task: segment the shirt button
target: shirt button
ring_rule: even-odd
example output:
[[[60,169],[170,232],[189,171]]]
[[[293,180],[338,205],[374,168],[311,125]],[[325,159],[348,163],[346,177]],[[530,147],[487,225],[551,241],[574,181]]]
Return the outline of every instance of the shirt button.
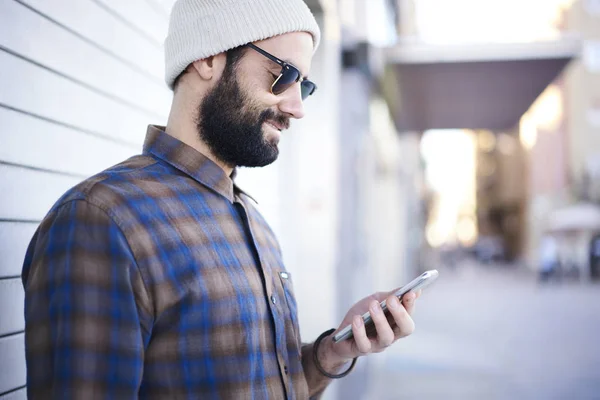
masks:
[[[284,371],[286,375],[290,372],[289,371],[287,365],[284,366]]]
[[[271,295],[270,300],[271,298],[271,301],[275,306],[277,302],[276,296],[275,298],[275,295]]]

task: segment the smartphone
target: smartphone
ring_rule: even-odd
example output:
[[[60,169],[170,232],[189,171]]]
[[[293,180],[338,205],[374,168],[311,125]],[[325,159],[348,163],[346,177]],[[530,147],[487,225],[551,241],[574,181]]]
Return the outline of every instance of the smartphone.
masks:
[[[407,293],[416,291],[424,288],[434,282],[437,278],[439,274],[437,270],[430,270],[425,272],[418,277],[395,292],[394,294],[402,303],[402,296]],[[333,341],[336,343],[353,337],[352,326],[348,325],[333,337]],[[365,327],[373,323],[370,312],[366,312],[362,317],[365,325]],[[383,311],[387,313],[386,299],[380,303]]]

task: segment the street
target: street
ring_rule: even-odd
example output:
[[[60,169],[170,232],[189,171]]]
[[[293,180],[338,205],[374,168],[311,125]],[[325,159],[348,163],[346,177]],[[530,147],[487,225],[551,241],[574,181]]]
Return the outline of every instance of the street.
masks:
[[[600,399],[600,286],[587,283],[566,282],[559,284],[539,285],[532,274],[471,265],[456,271],[441,269],[439,280],[424,293],[418,304],[415,316],[416,330],[411,337],[401,340],[386,352],[376,356],[372,363],[366,399],[531,399]]]

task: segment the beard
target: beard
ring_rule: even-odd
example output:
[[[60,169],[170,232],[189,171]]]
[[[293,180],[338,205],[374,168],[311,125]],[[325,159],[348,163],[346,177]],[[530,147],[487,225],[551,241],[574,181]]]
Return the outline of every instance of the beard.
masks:
[[[263,130],[264,122],[269,121],[274,121],[285,128],[289,127],[289,118],[275,112],[270,109],[263,109],[249,98],[240,86],[234,68],[227,67],[216,86],[206,96],[200,105],[198,112],[197,127],[200,139],[204,141],[217,159],[229,166],[261,167],[271,164],[278,158],[279,150],[276,142],[271,142],[266,139]]]

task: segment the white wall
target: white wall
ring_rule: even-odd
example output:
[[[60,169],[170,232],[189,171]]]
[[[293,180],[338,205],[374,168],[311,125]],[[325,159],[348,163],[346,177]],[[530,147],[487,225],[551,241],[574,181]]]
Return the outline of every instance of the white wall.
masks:
[[[51,206],[63,192],[83,179],[140,151],[148,123],[165,123],[172,96],[163,82],[162,38],[166,35],[168,20],[168,3],[155,0],[2,0],[0,4],[0,189],[0,334],[0,399],[22,399],[26,397],[24,388],[25,382],[23,292],[20,276],[25,249],[38,224]]]

